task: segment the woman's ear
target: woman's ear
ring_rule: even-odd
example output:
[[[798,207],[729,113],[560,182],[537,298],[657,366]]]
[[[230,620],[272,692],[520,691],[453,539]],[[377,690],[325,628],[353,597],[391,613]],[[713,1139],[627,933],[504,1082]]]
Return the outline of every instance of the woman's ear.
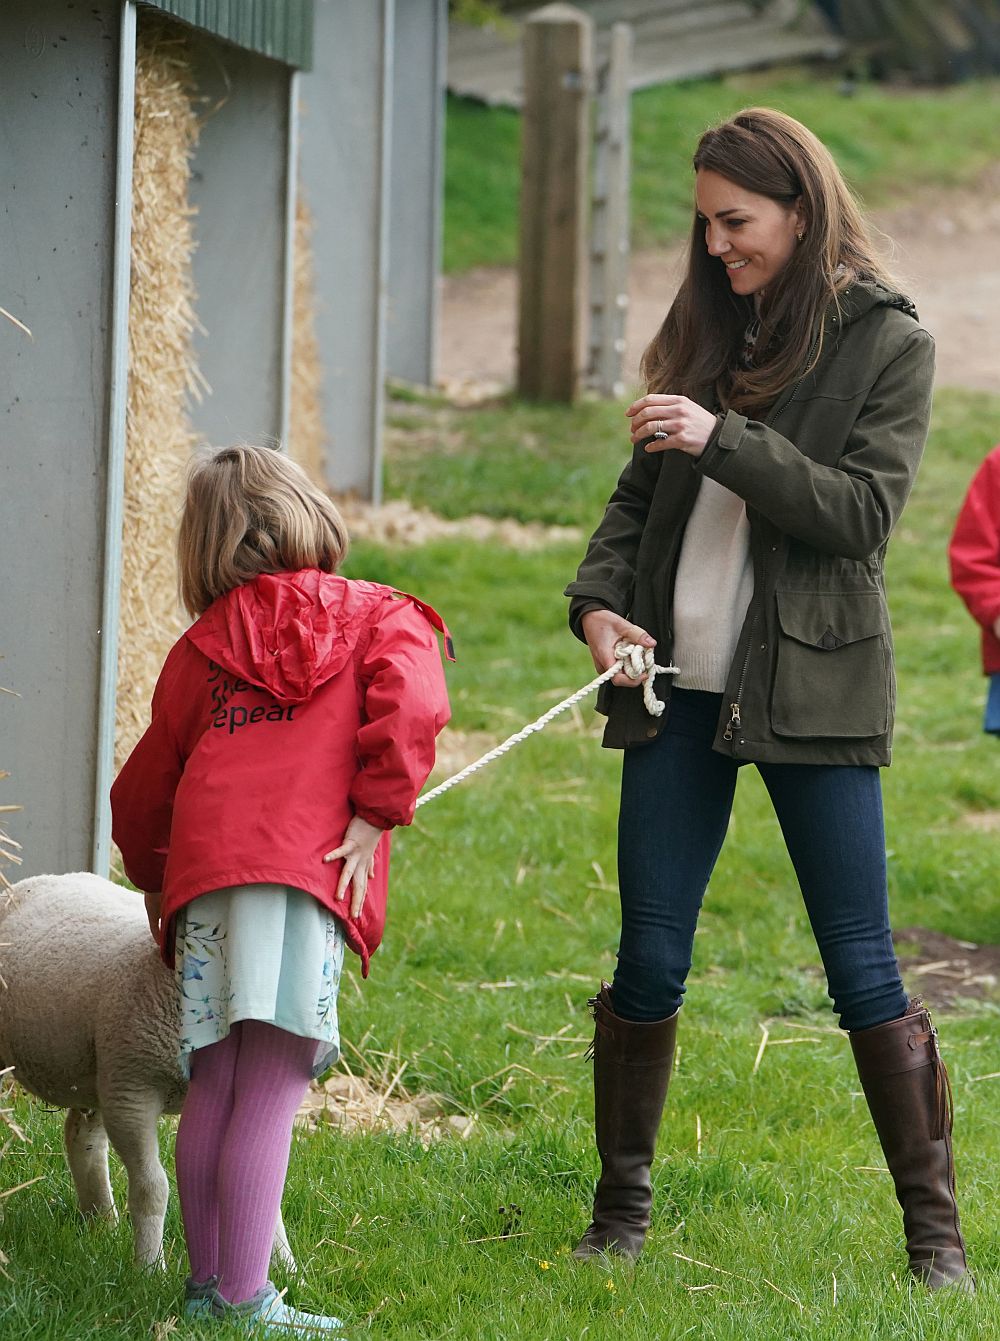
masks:
[[[808,230],[808,222],[801,195],[796,202],[794,207],[795,229],[797,241],[801,243],[804,239]]]

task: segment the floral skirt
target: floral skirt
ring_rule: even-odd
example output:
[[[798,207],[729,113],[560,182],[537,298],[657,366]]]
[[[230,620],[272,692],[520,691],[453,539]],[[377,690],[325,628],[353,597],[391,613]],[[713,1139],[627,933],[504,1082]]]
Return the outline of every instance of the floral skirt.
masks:
[[[232,1025],[243,1018],[264,1021],[293,1034],[318,1040],[314,1076],[329,1068],[339,1058],[339,1028],[337,1000],[345,947],[342,926],[312,895],[285,885],[256,884],[219,889],[203,894],[182,909],[176,921],[176,972],[180,1005],[180,1046],[182,1071],[189,1077],[190,1052],[226,1038]]]

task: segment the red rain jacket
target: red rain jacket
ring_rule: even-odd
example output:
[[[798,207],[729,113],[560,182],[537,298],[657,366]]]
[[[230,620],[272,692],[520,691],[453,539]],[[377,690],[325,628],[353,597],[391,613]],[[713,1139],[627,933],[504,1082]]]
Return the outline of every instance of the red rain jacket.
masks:
[[[111,789],[113,832],[131,882],[144,891],[162,891],[161,952],[169,965],[173,956],[173,920],[179,909],[210,889],[253,883],[281,883],[308,891],[342,921],[347,943],[361,956],[364,975],[384,930],[390,843],[388,832],[379,844],[363,910],[356,921],[349,916],[349,901],[335,900],[342,862],[322,863],[323,854],[338,846],[354,813],[385,830],[411,821],[418,794],[435,760],[435,738],[450,716],[435,628],[442,630],[452,659],[446,627],[433,609],[386,586],[307,570],[260,576],[216,600],[169,652],[153,694],[151,724],[130,755]]]
[[[1000,615],[1000,446],[996,446],[985,458],[973,479],[959,514],[949,548],[952,585],[981,627],[984,674],[1000,673],[1000,641],[993,631],[993,624]]]

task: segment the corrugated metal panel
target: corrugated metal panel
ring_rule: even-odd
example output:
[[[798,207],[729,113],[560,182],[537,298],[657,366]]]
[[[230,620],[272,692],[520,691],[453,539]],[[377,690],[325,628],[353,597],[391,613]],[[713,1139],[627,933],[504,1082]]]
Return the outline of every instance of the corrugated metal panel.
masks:
[[[232,441],[277,439],[282,430],[283,319],[285,291],[290,86],[295,74],[289,67],[234,45],[225,48],[200,33],[193,43],[196,87],[216,111],[204,121],[193,165],[190,199],[195,211],[196,248],[193,263],[199,325],[194,344],[198,365],[211,390],[189,408],[193,427],[199,439],[222,445]]]
[[[381,484],[381,443],[385,364],[385,300],[387,281],[394,22],[396,0],[316,0],[316,68],[300,80],[301,120],[300,166],[302,195],[313,216],[316,295],[316,330],[324,365],[323,398],[328,440],[325,451],[327,480],[339,492],[352,492],[377,500]]]
[[[24,804],[24,811],[4,817],[6,830],[23,846],[24,863],[15,876],[90,869],[95,818],[102,646],[111,632],[102,618],[102,592],[106,576],[106,510],[113,466],[110,456],[114,255],[117,144],[115,115],[120,84],[121,0],[90,0],[86,5],[7,0],[0,4],[0,51],[3,61],[3,206],[0,227],[4,260],[3,305],[33,332],[33,341],[9,322],[0,319],[0,420],[4,427],[0,459],[0,627],[3,641],[0,683],[21,697],[0,696],[0,764],[12,774],[0,800]]]
[[[438,308],[438,275],[440,267],[445,65],[447,41],[447,0],[395,0],[395,58],[393,65],[391,156],[390,264],[388,297],[387,370],[391,377],[425,385],[434,383]]]
[[[303,69],[311,69],[314,0],[141,0],[193,25],[215,34],[238,45]]]

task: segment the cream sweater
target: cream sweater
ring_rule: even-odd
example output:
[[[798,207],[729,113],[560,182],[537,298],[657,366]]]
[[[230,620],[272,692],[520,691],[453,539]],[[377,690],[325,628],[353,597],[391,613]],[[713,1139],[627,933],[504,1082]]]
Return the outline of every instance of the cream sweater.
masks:
[[[743,500],[707,476],[702,482],[684,534],[675,582],[673,604],[673,661],[681,670],[673,681],[678,687],[719,693],[723,692],[754,586],[748,521]]]

